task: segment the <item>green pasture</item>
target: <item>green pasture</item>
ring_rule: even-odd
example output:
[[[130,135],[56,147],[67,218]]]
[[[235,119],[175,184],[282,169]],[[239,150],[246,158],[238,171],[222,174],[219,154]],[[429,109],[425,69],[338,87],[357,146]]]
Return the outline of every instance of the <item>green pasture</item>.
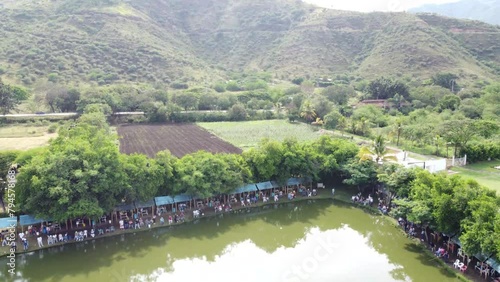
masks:
[[[285,120],[264,120],[262,121],[228,122],[197,123],[197,124],[230,143],[245,150],[249,148],[254,147],[264,138],[268,138],[272,140],[281,141],[287,138],[295,138],[299,141],[307,141],[319,138],[321,134],[319,130],[313,126],[301,123],[291,123]]]
[[[468,165],[464,167],[453,167],[452,170],[465,177],[471,178],[475,180],[484,186],[497,191],[498,194],[500,194],[500,170],[493,167],[500,166],[500,160],[495,161],[489,161],[481,162],[474,164]]]

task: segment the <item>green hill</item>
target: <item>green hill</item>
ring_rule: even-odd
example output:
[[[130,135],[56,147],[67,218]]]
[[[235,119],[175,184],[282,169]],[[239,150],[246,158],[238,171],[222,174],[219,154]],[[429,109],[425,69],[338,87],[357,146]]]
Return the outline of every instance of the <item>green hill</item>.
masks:
[[[500,27],[477,22],[452,19],[431,15],[414,15],[406,13],[356,13],[318,8],[293,0],[91,0],[86,1],[66,0],[4,0],[0,13],[0,73],[5,80],[30,84],[48,80],[70,83],[160,82],[165,83],[177,82],[207,83],[227,77],[230,72],[265,71],[280,79],[288,79],[298,76],[325,76],[345,74],[370,78],[386,75],[406,75],[418,78],[427,78],[437,72],[450,72],[458,74],[462,80],[496,79],[500,73]]]

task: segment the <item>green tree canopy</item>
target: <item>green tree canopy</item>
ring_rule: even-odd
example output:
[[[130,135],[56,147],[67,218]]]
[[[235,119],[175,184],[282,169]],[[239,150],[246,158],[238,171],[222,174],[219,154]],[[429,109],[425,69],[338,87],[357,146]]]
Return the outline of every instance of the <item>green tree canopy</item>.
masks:
[[[29,97],[29,93],[24,89],[16,86],[12,86],[4,83],[0,78],[0,111],[3,115],[7,114],[11,111],[16,109],[18,105]]]
[[[58,137],[49,145],[49,149],[38,155],[33,157],[29,163],[22,167],[18,179],[18,200],[22,210],[43,218],[51,218],[57,221],[64,221],[68,219],[85,216],[95,218],[113,210],[122,196],[126,177],[123,172],[122,164],[116,143],[116,137],[108,133],[103,129],[82,121],[75,126],[61,129]]]

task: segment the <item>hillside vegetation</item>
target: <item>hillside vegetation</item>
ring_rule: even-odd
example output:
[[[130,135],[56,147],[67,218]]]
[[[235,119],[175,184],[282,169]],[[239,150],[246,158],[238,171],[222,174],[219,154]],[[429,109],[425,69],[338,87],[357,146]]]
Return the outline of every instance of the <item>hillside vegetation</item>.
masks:
[[[429,15],[415,15],[404,13],[373,13],[367,14],[332,10],[314,7],[298,1],[280,0],[176,0],[169,1],[109,0],[98,1],[54,0],[4,1],[0,13],[0,73],[5,81],[29,85],[49,81],[61,83],[107,84],[129,82],[206,84],[229,78],[232,72],[263,71],[270,73],[276,79],[288,80],[298,76],[310,77],[344,75],[371,79],[382,75],[393,76],[407,75],[414,78],[425,79],[438,72],[457,73],[461,81],[487,80],[496,79],[500,71],[500,27],[476,22],[459,20]]]

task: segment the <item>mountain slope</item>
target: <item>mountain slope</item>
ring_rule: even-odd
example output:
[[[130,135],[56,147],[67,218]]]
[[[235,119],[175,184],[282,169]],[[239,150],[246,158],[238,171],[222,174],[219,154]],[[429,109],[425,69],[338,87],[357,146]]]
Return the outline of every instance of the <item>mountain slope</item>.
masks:
[[[20,0],[4,2],[4,8],[0,10],[0,62],[0,71],[5,79],[31,84],[48,79],[65,83],[78,82],[102,84],[120,82],[163,82],[184,81],[199,85],[226,78],[229,71],[268,71],[278,78],[289,79],[298,76],[347,74],[370,78],[386,75],[406,75],[425,79],[438,72],[458,73],[465,82],[479,79],[497,79],[500,72],[500,27],[430,15],[414,15],[406,13],[373,13],[367,14],[318,8],[294,0],[98,0],[80,1],[74,0],[42,1]]]
[[[464,0],[456,2],[442,4],[426,5],[411,9],[410,12],[419,13],[425,12],[430,13],[435,13],[446,16],[451,17],[474,20],[477,20],[496,25],[500,25],[500,19],[498,16],[500,13],[500,0]]]

